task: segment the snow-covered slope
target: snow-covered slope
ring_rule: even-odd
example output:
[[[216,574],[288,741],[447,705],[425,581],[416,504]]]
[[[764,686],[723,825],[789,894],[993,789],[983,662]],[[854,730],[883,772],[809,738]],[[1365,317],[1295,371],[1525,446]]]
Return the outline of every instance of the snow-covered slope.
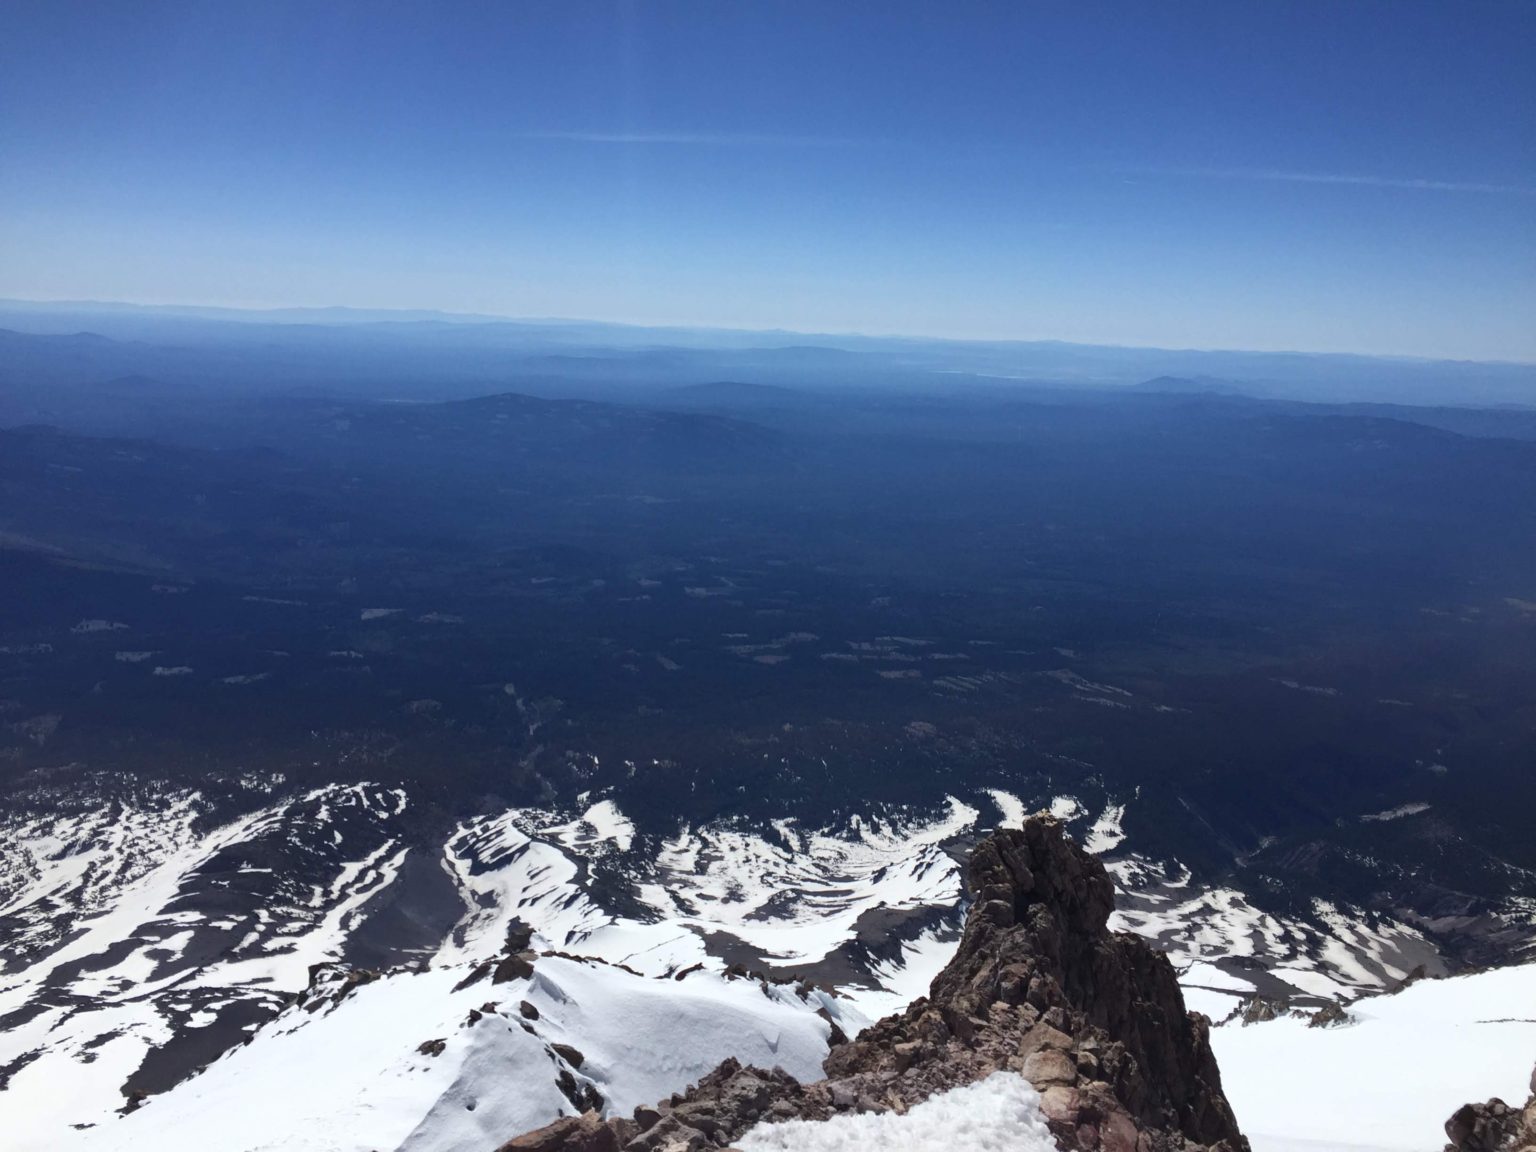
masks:
[[[781,1066],[805,1078],[818,1077],[831,1025],[815,1011],[834,1000],[822,994],[797,995],[793,988],[698,971],[681,980],[643,977],[611,965],[550,956],[537,959],[532,976],[495,984],[488,977],[461,987],[473,968],[460,965],[393,975],[349,987],[338,973],[238,1048],[180,1088],[128,1115],[79,1132],[54,1129],[9,1134],[6,1147],[108,1149],[208,1148],[228,1152],[287,1149],[329,1152],[391,1148],[425,1152],[487,1147],[563,1114],[576,1114],[583,1089],[589,1086],[611,1107],[625,1113],[697,1078],[727,1057]]]
[[[1212,1040],[1227,1095],[1256,1152],[1291,1152],[1312,1142],[1317,1149],[1375,1148],[1403,1152],[1435,1152],[1444,1146],[1444,1122],[1462,1103],[1497,1095],[1508,1101],[1525,1100],[1536,1052],[1536,965],[1525,965],[1452,978],[1417,981],[1397,994],[1373,996],[1351,1004],[1345,1024],[1310,1028],[1305,1017],[1289,1016],[1245,1026],[1235,1021],[1212,1030]]]

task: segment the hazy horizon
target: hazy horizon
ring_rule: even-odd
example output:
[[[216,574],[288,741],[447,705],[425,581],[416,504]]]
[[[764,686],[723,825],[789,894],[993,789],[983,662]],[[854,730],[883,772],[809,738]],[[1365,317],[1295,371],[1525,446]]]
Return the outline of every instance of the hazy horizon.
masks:
[[[679,321],[653,322],[568,315],[518,315],[462,312],[428,307],[371,308],[347,304],[287,304],[255,305],[91,299],[37,299],[0,296],[0,307],[38,308],[41,315],[51,310],[85,313],[92,309],[154,312],[169,317],[190,319],[249,317],[255,320],[271,317],[274,323],[303,323],[295,319],[276,319],[291,314],[313,314],[321,324],[321,314],[351,314],[360,318],[355,323],[453,322],[470,324],[559,325],[630,329],[638,331],[773,335],[899,343],[999,345],[1057,344],[1074,347],[1174,353],[1229,353],[1267,356],[1326,357],[1536,367],[1536,359],[1446,357],[1289,347],[1184,346],[1078,341],[1049,337],[957,337],[905,331],[871,331],[711,325]]]
[[[1332,353],[1525,362],[1536,360],[1536,9],[1528,5],[1284,4],[982,8],[957,21],[919,5],[730,7],[681,4],[471,8],[446,21],[432,6],[274,3],[242,10],[185,3],[76,11],[24,0],[0,12],[0,131],[8,152],[0,189],[0,295],[54,299],[195,300],[218,306],[282,307],[305,301],[689,327],[920,335],[928,338]]]

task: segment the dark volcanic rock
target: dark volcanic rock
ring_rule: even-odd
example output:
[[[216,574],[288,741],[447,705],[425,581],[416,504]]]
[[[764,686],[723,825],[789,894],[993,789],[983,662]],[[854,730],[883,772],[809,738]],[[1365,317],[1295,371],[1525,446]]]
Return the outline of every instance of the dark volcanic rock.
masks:
[[[581,1052],[572,1046],[561,1043],[553,1043],[549,1047],[572,1067],[579,1069],[584,1062],[585,1058]]]
[[[1000,1069],[1019,1072],[1041,1092],[1043,1112],[1061,1148],[1069,1152],[1248,1152],[1223,1092],[1204,1017],[1186,1012],[1174,972],[1166,957],[1135,936],[1107,932],[1114,891],[1104,866],[1068,839],[1059,822],[1043,814],[1030,818],[1021,831],[1000,831],[976,846],[967,877],[973,902],[956,956],[931,984],[930,995],[831,1050],[824,1064],[828,1079],[806,1086],[779,1070],[765,1071],[729,1060],[681,1095],[626,1120],[564,1120],[505,1146],[575,1152],[595,1149],[604,1123],[624,1149],[719,1148],[763,1120],[825,1119],[839,1112],[904,1110],[941,1091],[972,1083]]]
[[[618,1152],[625,1144],[633,1126],[626,1129],[621,1122],[603,1120],[595,1113],[587,1113],[580,1116],[563,1118],[535,1132],[516,1138],[502,1146],[502,1152]]]
[[[1449,1140],[1445,1152],[1531,1152],[1536,1149],[1536,1070],[1532,1070],[1531,1095],[1523,1108],[1511,1107],[1499,1098],[1493,1098],[1483,1103],[1462,1105],[1446,1122],[1445,1130]]]
[[[534,970],[531,954],[526,952],[508,956],[497,963],[491,976],[493,985],[531,977]]]
[[[1351,1018],[1346,1010],[1336,1003],[1330,1003],[1312,1015],[1307,1024],[1308,1028],[1324,1028],[1341,1026],[1351,1022]]]

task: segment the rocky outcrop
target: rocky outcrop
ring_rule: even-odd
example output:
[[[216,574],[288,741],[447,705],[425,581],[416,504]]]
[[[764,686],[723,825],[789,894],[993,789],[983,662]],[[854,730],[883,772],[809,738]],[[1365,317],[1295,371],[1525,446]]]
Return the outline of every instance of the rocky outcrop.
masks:
[[[724,1147],[760,1120],[823,1119],[840,1112],[903,1111],[937,1093],[975,1082],[1000,1069],[1019,1072],[1041,1092],[1043,1113],[1065,1152],[1248,1152],[1223,1092],[1204,1017],[1187,1012],[1168,958],[1135,936],[1108,932],[1113,886],[1103,866],[1069,839],[1058,821],[1042,814],[980,842],[971,856],[968,883],[972,904],[956,955],[930,986],[930,995],[831,1050],[824,1064],[827,1079],[805,1086],[783,1073],[725,1063],[688,1091],[630,1118],[572,1117],[508,1143],[503,1150],[666,1152]]]
[[[1493,1098],[1484,1103],[1464,1105],[1447,1120],[1445,1128],[1449,1141],[1444,1152],[1536,1152],[1536,1070],[1532,1070],[1531,1095],[1523,1108],[1512,1107],[1499,1098]]]
[[[595,1113],[567,1118],[504,1144],[500,1152],[677,1152],[721,1148],[760,1121],[802,1118],[824,1118],[834,1111],[817,1093],[822,1082],[808,1089],[782,1070],[765,1071],[728,1059],[696,1084],[654,1108],[638,1107],[633,1118],[600,1119]]]

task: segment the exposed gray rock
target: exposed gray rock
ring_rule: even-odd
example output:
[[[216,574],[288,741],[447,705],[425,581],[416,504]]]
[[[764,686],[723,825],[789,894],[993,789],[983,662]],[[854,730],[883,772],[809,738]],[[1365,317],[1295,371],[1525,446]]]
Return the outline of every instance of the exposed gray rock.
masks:
[[[1352,1018],[1342,1006],[1336,1003],[1330,1003],[1312,1015],[1306,1024],[1310,1028],[1318,1028],[1337,1027],[1350,1023]]]
[[[1269,1022],[1287,1014],[1285,1003],[1260,997],[1254,997],[1244,1001],[1240,1011],[1241,1022],[1244,1026],[1256,1023]]]

